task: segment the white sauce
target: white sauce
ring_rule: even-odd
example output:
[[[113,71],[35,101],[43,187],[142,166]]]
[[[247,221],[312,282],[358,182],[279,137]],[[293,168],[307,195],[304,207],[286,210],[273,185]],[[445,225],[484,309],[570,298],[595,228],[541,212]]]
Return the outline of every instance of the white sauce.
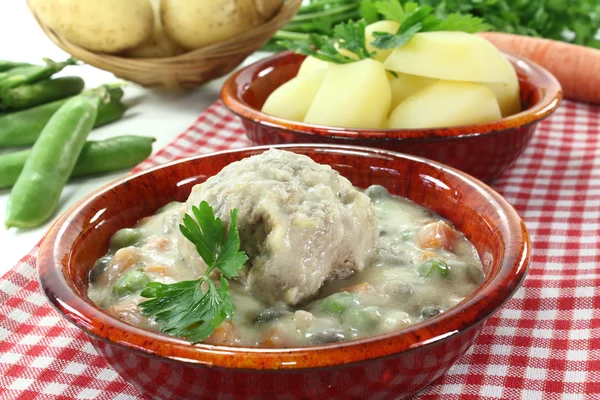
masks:
[[[403,198],[391,196],[382,187],[374,186],[364,191],[371,198],[379,224],[379,235],[377,249],[369,264],[362,270],[345,279],[327,281],[309,302],[292,307],[283,304],[270,306],[249,293],[240,282],[230,281],[230,288],[234,309],[232,321],[225,321],[206,342],[217,344],[274,347],[291,347],[354,339],[397,330],[432,317],[449,309],[474,292],[483,279],[482,266],[474,246],[462,235],[450,228],[449,223],[430,211]],[[146,280],[167,283],[197,279],[203,273],[185,262],[179,250],[178,224],[180,220],[181,203],[170,203],[153,216],[142,219],[132,231],[132,242],[100,259],[94,267],[90,277],[89,297],[96,304],[116,316],[134,325],[159,331],[159,324],[140,314],[137,304],[145,300],[139,295],[140,289],[130,293],[117,292],[114,286],[121,275],[136,269]],[[423,266],[429,260],[439,260],[447,265],[446,275],[439,273],[440,269]],[[113,239],[115,249],[122,246],[117,243],[119,232]]]

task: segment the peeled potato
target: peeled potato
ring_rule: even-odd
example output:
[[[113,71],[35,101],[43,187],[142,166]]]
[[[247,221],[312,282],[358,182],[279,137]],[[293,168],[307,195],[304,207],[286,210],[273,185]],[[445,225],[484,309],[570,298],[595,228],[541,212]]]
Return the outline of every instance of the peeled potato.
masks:
[[[483,84],[464,82],[438,81],[426,87],[408,98],[393,110],[388,121],[388,127],[392,129],[409,129],[447,127],[490,122],[501,118],[500,108],[493,92]]]
[[[298,77],[302,75],[311,73],[320,70],[328,68],[331,63],[327,62],[311,56],[307,56],[304,60],[301,65],[297,74]]]
[[[432,32],[418,33],[406,44],[393,50],[384,63],[386,69],[393,71],[439,79],[472,82],[501,83],[509,83],[511,79],[511,68],[507,68],[504,56],[488,41],[476,35],[460,32],[450,32],[440,31]]]
[[[386,73],[381,63],[372,59],[367,59],[347,64],[331,64],[327,70],[322,84],[303,122],[314,124],[353,128],[367,128],[378,129],[382,127],[390,108],[391,98],[391,92]]]
[[[86,49],[99,52],[116,53],[139,45],[148,39],[153,31],[153,14],[151,6],[148,0],[114,0],[92,1],[70,0],[30,0],[30,5],[40,18],[62,36],[71,42]]]
[[[267,99],[261,110],[265,113],[278,117],[299,122],[303,121],[318,91],[322,84],[327,71],[324,68],[301,76],[298,76],[278,87]]]
[[[404,100],[415,93],[437,81],[436,79],[401,73],[396,73],[396,77],[391,74],[388,75],[392,96],[391,105],[391,109],[393,109]]]
[[[378,49],[372,46],[371,44],[375,38],[373,33],[376,32],[396,33],[399,27],[399,23],[395,21],[382,20],[368,25],[365,29],[365,35],[366,47],[369,52],[375,52],[376,54],[373,58],[379,61],[383,62],[391,53],[394,49]]]
[[[154,13],[154,30],[152,35],[149,40],[136,47],[126,51],[122,54],[128,57],[139,58],[157,58],[170,57],[184,53],[186,50],[182,47],[167,37],[164,32],[160,16],[160,4],[161,0],[149,0]]]
[[[508,60],[504,58],[505,63],[511,72],[510,76],[510,81],[507,83],[489,83],[485,84],[495,95],[500,107],[503,118],[521,112],[520,90],[518,77],[514,69]]]
[[[180,45],[188,49],[195,49],[232,38],[249,29],[253,28],[269,18],[265,17],[272,13],[274,0],[162,0],[161,5],[162,21],[166,35]]]

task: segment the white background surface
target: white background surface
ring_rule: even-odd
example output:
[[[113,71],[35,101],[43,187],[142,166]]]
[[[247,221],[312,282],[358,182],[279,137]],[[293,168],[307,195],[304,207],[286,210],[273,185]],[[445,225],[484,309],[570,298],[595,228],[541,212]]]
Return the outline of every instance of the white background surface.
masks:
[[[163,147],[184,130],[211,104],[218,98],[223,79],[218,79],[193,92],[176,94],[154,92],[132,85],[125,88],[125,102],[133,105],[124,118],[116,123],[94,130],[89,139],[101,139],[124,134],[136,134],[156,137],[153,152]],[[45,57],[57,60],[64,60],[68,55],[56,46],[46,37],[29,12],[25,0],[0,0],[0,59],[31,62],[41,62],[40,58]],[[27,230],[4,229],[4,219],[9,190],[0,188],[0,276],[5,273],[39,241],[55,219],[77,201],[92,191],[128,173],[128,171],[120,171],[104,175],[81,179],[67,185],[62,194],[59,209],[52,219],[39,228]],[[100,84],[117,80],[113,75],[89,66],[67,67],[60,75],[78,75],[85,79],[87,87],[94,87]],[[0,153],[6,150],[0,149]]]

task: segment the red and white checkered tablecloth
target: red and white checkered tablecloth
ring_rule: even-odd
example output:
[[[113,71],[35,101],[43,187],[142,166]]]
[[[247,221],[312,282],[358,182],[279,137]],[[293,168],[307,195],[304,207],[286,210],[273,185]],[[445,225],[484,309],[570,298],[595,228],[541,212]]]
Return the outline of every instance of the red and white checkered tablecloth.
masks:
[[[525,220],[533,241],[533,258],[529,274],[522,288],[487,324],[474,346],[453,366],[449,372],[421,394],[422,399],[585,399],[600,398],[600,108],[566,101],[554,115],[541,124],[528,148],[515,165],[495,185]],[[82,332],[62,319],[41,293],[35,274],[37,246],[0,280],[0,399],[141,399],[143,395],[117,375],[95,351]],[[191,127],[165,148],[139,166],[138,170],[186,156],[249,145],[239,121],[218,102],[201,115]]]

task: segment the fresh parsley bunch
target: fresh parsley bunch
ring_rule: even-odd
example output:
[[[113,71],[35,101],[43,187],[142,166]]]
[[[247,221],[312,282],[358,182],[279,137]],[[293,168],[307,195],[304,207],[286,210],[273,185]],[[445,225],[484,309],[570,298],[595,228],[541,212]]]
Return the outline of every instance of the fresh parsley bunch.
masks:
[[[146,289],[141,292],[141,296],[150,299],[139,304],[143,315],[152,316],[161,324],[161,332],[185,338],[194,343],[204,340],[227,318],[231,318],[233,309],[227,280],[237,276],[248,258],[244,252],[239,251],[240,243],[237,221],[239,210],[235,209],[231,210],[231,222],[226,236],[220,218],[215,218],[213,209],[203,200],[198,207],[191,207],[196,220],[186,213],[180,228],[181,233],[195,245],[196,249],[208,267],[203,276],[197,280],[167,284],[152,282],[146,284]],[[219,289],[210,277],[211,272],[216,269],[221,273]]]
[[[371,44],[375,47],[381,49],[389,49],[399,47],[405,44],[418,32],[446,31],[462,31],[472,33],[486,30],[490,27],[479,18],[458,13],[449,14],[443,19],[436,16],[432,7],[428,6],[420,6],[414,2],[408,2],[403,5],[397,0],[386,0],[370,3],[371,12],[382,15],[385,19],[396,21],[400,24],[397,33],[374,32],[375,39]],[[285,40],[277,43],[281,46],[297,53],[318,58],[325,61],[343,64],[372,57],[365,45],[365,33],[366,21],[362,19],[355,22],[340,23],[333,28],[332,36],[308,34],[308,41],[298,40]],[[353,56],[340,52],[340,48],[355,54]],[[368,7],[363,11],[368,13]]]

